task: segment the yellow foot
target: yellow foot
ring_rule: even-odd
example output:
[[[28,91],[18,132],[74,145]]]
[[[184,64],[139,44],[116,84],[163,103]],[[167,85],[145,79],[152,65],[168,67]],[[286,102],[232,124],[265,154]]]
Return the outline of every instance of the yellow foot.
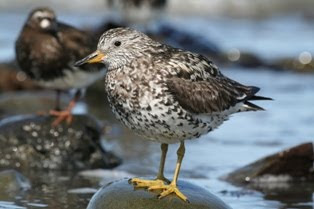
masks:
[[[165,185],[165,182],[164,181],[159,179],[151,180],[147,180],[136,178],[132,178],[131,180],[130,178],[130,183],[134,184],[135,188],[147,188],[149,189],[150,187],[157,186],[161,186]]]
[[[149,187],[149,189],[150,191],[155,190],[163,190],[163,192],[159,194],[158,198],[160,199],[169,195],[173,193],[178,197],[184,201],[187,202],[189,202],[187,198],[179,189],[176,185],[171,183],[172,184],[159,186],[158,185]]]

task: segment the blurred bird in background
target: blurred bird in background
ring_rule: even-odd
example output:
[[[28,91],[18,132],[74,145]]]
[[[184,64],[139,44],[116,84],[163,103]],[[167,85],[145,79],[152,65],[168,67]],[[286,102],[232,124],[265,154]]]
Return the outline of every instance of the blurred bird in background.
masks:
[[[68,25],[58,21],[55,12],[49,8],[35,8],[29,15],[20,33],[15,45],[16,57],[18,63],[22,71],[26,73],[28,77],[44,88],[56,90],[57,94],[56,105],[55,109],[50,111],[50,114],[57,117],[52,124],[54,127],[64,120],[70,123],[73,118],[71,112],[81,95],[81,90],[85,88],[97,80],[103,77],[105,73],[105,68],[98,65],[92,65],[77,67],[72,66],[75,61],[91,53],[94,49],[93,44],[93,40],[87,33]],[[61,111],[60,106],[60,93],[72,89],[76,89],[75,95],[65,110]]]

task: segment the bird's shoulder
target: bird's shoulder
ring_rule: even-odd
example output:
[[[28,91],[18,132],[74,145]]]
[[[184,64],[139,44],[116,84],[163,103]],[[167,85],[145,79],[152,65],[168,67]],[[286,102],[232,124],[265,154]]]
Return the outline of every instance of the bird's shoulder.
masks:
[[[258,89],[257,88],[243,85],[223,75],[215,64],[207,58],[205,56],[178,49],[171,49],[168,52],[168,59],[163,59],[164,67],[169,73],[165,80],[169,93],[173,95],[174,99],[184,108],[189,111],[197,114],[219,112],[226,110],[249,97],[255,94]]]
[[[58,22],[58,36],[63,46],[64,50],[70,53],[74,56],[75,56],[75,59],[79,59],[85,56],[95,50],[95,41],[90,34],[86,31],[81,30],[67,24],[60,22]]]
[[[157,56],[152,56],[155,63],[157,63],[158,67],[170,73],[169,77],[177,77],[194,81],[207,80],[214,78],[220,75],[220,72],[218,68],[212,61],[205,57],[205,56],[180,49],[170,47],[165,45],[163,51],[159,52]]]

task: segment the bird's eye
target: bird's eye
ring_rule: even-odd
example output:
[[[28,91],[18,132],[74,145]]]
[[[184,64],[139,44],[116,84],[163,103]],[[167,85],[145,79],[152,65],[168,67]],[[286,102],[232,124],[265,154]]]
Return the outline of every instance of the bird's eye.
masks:
[[[119,45],[120,47],[121,43],[120,41],[116,41],[115,40],[114,45],[118,47]]]

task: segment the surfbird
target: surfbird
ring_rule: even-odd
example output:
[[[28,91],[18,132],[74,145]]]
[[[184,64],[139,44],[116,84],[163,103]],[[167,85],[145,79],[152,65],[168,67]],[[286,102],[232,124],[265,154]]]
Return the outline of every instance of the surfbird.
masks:
[[[149,190],[160,190],[159,199],[174,192],[182,200],[187,201],[187,197],[181,193],[177,185],[177,181],[185,151],[184,141],[197,138],[213,130],[222,124],[232,113],[263,110],[264,109],[252,103],[251,100],[270,100],[270,98],[257,96],[258,87],[243,85],[223,75],[212,61],[201,55],[175,48],[156,42],[141,32],[128,28],[119,28],[109,30],[102,35],[99,41],[97,51],[77,62],[75,66],[81,66],[90,63],[104,63],[108,70],[105,77],[105,87],[110,106],[116,117],[124,124],[138,134],[153,141],[161,143],[162,152],[159,171],[156,180],[149,180],[134,178],[130,180],[136,187],[143,187]],[[174,176],[170,183],[163,174],[168,144],[181,143],[177,152],[177,161]]]
[[[49,8],[35,8],[29,15],[20,33],[15,45],[17,61],[22,71],[26,73],[28,77],[43,87],[57,91],[56,109],[49,111],[51,115],[57,116],[52,125],[56,125],[65,119],[69,124],[72,119],[71,111],[77,101],[80,97],[81,89],[85,88],[98,79],[103,77],[105,73],[105,68],[101,65],[93,65],[78,67],[73,65],[76,60],[80,59],[94,51],[93,44],[95,41],[86,33],[64,23],[58,21],[55,12]],[[60,111],[59,101],[60,93],[71,89],[77,89],[75,95],[65,110]]]

